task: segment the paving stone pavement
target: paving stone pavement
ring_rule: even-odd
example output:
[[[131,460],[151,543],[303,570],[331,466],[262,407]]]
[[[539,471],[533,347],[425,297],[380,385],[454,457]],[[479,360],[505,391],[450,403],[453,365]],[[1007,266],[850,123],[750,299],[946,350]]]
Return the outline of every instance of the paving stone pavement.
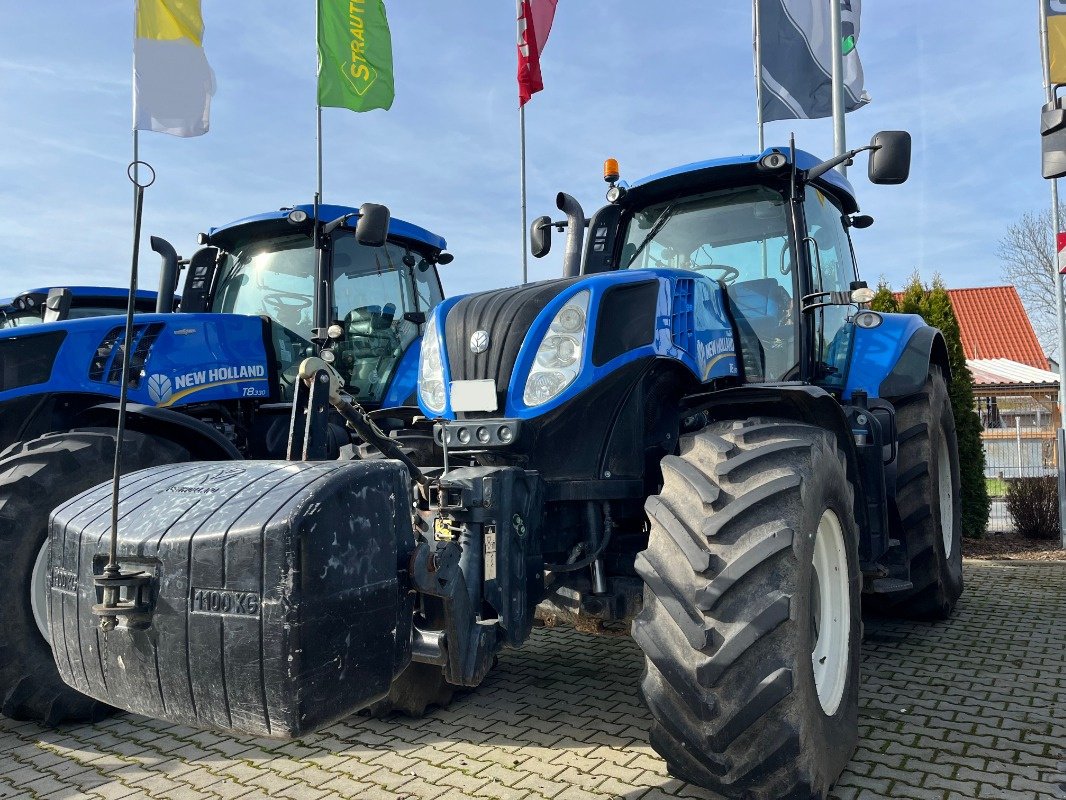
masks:
[[[635,689],[643,661],[631,639],[586,636],[567,629],[536,631],[527,648],[506,653],[481,688],[421,720],[352,718],[298,742],[232,737],[123,714],[95,725],[64,726],[56,731],[0,717],[0,798],[190,798],[390,799],[523,798],[542,800],[708,798],[707,792],[672,778],[646,741],[649,719]],[[966,563],[967,591],[950,623],[920,624],[871,619],[866,620],[860,712],[860,745],[832,795],[836,799],[901,798],[942,800],[1065,797],[1066,721],[1066,563],[1016,564]]]

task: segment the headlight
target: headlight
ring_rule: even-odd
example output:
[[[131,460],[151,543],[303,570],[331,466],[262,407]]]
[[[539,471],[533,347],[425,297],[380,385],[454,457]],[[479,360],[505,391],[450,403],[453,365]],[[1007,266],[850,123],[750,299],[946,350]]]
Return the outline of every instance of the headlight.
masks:
[[[523,402],[530,407],[541,405],[555,398],[575,381],[580,371],[587,337],[587,320],[590,292],[584,289],[568,300],[554,317],[546,334],[537,349],[532,368],[527,378],[523,395]]]
[[[420,359],[419,376],[419,394],[426,408],[438,414],[444,413],[446,403],[446,393],[437,323],[435,319],[427,328],[423,340]]]

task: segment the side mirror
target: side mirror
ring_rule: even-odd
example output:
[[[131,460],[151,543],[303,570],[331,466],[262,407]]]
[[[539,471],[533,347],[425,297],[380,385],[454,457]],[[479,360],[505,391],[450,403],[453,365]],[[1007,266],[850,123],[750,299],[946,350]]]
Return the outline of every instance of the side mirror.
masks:
[[[551,218],[548,216],[542,216],[536,218],[531,225],[530,232],[530,242],[531,254],[536,258],[541,258],[545,256],[550,252],[551,246]]]
[[[355,236],[358,242],[362,245],[370,247],[381,247],[385,245],[388,236],[391,216],[387,206],[365,202],[359,209],[360,216],[357,223]]]
[[[1042,174],[1045,179],[1056,179],[1066,176],[1066,111],[1063,107],[1061,98],[1057,98],[1051,103],[1042,106],[1041,123]]]
[[[885,185],[901,184],[906,181],[909,175],[911,156],[911,135],[905,131],[883,131],[874,135],[871,141],[871,146],[876,147],[869,156],[868,176],[871,183]]]

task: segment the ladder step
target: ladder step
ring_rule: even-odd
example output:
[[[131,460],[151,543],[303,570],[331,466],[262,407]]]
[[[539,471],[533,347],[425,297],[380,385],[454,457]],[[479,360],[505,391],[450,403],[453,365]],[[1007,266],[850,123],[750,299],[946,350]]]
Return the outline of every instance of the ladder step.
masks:
[[[873,580],[869,586],[869,592],[879,594],[886,594],[906,591],[914,588],[911,581],[896,578],[886,577]]]

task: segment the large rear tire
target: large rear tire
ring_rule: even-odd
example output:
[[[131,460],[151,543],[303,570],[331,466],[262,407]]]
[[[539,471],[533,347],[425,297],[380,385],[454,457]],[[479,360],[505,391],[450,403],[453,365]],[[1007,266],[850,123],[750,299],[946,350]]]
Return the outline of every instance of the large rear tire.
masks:
[[[645,504],[652,527],[648,549],[638,556],[636,568],[646,583],[644,608],[633,624],[633,635],[647,657],[641,689],[653,717],[651,742],[676,776],[734,798],[823,798],[848,761],[856,745],[861,615],[853,494],[843,457],[832,434],[812,426],[779,420],[753,418],[741,422],[717,423],[680,441],[680,454],[663,459],[664,489]]]
[[[116,438],[114,430],[89,428],[45,435],[32,441],[14,444],[0,455],[0,583],[10,590],[0,610],[0,713],[18,720],[39,720],[50,726],[65,721],[96,721],[114,711],[110,707],[67,686],[59,676],[48,639],[47,598],[48,581],[47,532],[50,511],[77,494],[111,478]],[[152,466],[190,460],[189,451],[167,440],[128,430],[124,439],[122,466],[125,473]]]
[[[960,470],[954,418],[947,386],[939,367],[933,366],[922,391],[896,402],[898,441],[896,501],[901,525],[897,535],[905,537],[910,563],[910,578],[914,588],[903,593],[870,597],[870,605],[880,611],[912,619],[945,619],[950,616],[963,589],[961,534]]]

